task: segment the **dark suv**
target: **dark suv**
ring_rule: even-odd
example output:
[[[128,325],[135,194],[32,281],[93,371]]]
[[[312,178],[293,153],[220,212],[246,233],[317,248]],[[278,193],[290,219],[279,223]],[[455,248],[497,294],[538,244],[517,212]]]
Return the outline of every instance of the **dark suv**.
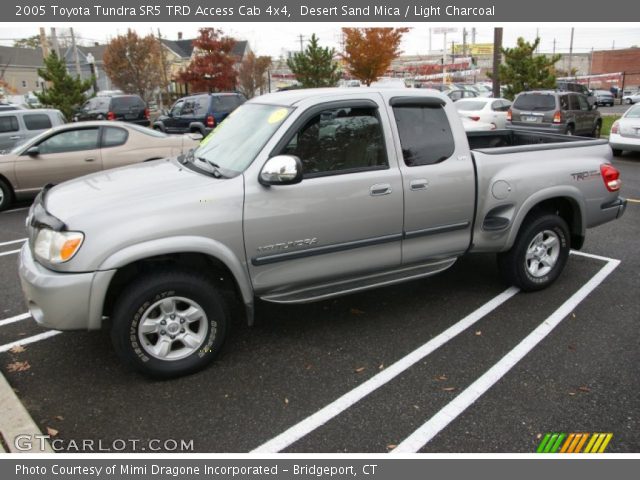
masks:
[[[590,107],[585,95],[569,92],[543,91],[521,92],[516,98],[507,115],[506,128],[526,129],[551,133],[599,137],[602,121],[600,112]]]
[[[104,120],[115,120],[133,123],[143,126],[150,126],[149,113],[147,105],[141,97],[137,95],[116,95],[112,96],[99,96],[89,99],[73,117],[73,121]]]
[[[168,113],[159,117],[152,128],[168,133],[185,133],[198,132],[205,136],[222,121],[234,110],[245,102],[246,98],[242,95],[237,93],[203,93],[181,98],[173,105]]]

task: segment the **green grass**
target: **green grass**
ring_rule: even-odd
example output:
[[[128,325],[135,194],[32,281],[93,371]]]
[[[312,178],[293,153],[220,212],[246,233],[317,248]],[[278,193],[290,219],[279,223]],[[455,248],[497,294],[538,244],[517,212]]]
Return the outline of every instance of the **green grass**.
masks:
[[[608,115],[602,117],[602,121],[601,136],[607,136],[607,138],[610,134],[610,130],[614,122],[620,118],[622,117],[619,115]]]

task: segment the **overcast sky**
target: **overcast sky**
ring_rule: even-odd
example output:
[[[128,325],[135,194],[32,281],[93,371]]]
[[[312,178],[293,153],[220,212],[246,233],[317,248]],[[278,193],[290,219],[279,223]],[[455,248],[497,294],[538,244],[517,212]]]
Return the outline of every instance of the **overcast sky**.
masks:
[[[192,38],[197,35],[198,27],[211,26],[222,29],[226,34],[250,42],[251,47],[257,54],[278,57],[286,50],[300,50],[299,34],[303,34],[303,41],[315,32],[323,46],[339,47],[340,29],[345,24],[331,23],[247,23],[206,24],[194,23],[131,23],[129,27],[141,34],[148,34],[152,29],[156,35],[158,26],[164,38],[176,39],[179,32],[183,32],[185,38]],[[574,35],[574,52],[589,52],[592,48],[598,50],[629,47],[633,45],[640,46],[640,26],[636,24],[576,24]],[[519,35],[532,42],[538,32],[541,38],[540,52],[551,52],[556,40],[556,52],[569,52],[571,26],[563,24],[504,24],[504,46],[513,46]],[[73,27],[80,43],[89,44],[96,42],[104,43],[114,36],[126,32],[127,26],[111,23],[68,23],[55,25],[46,24],[42,26],[64,28]],[[407,55],[426,54],[429,49],[429,27],[450,26],[443,24],[402,24],[412,28],[403,38],[402,49]],[[26,37],[38,34],[40,24],[0,23],[0,45],[11,45],[13,39]],[[452,24],[459,32],[447,35],[448,49],[451,41],[462,42],[462,28],[469,30],[476,25],[476,43],[493,43],[493,24]],[[433,50],[442,50],[443,36],[433,34],[431,40]]]

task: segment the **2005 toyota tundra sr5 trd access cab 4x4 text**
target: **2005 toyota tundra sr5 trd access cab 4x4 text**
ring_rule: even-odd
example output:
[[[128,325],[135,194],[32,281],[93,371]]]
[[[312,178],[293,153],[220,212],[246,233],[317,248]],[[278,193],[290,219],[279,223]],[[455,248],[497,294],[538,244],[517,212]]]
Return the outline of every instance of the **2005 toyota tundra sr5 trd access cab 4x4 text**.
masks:
[[[612,153],[606,141],[513,130],[466,134],[451,101],[436,91],[355,89],[319,89],[284,92],[258,97],[238,108],[188,155],[93,174],[41,191],[28,216],[29,240],[20,253],[20,280],[32,315],[40,324],[57,329],[96,329],[109,322],[115,349],[124,362],[147,374],[163,378],[192,372],[208,364],[219,352],[230,322],[221,292],[230,290],[245,304],[249,323],[253,321],[254,298],[281,303],[302,303],[432,275],[448,268],[466,252],[497,252],[499,269],[507,282],[529,292],[551,285],[564,268],[570,248],[582,248],[586,229],[620,217],[627,203],[619,197],[619,172],[608,163]]]

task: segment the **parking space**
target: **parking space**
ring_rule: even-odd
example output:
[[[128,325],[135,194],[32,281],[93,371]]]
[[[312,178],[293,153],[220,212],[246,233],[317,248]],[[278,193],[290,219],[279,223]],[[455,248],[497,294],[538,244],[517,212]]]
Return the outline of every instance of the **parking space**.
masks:
[[[638,241],[640,227],[640,204],[631,203],[622,220],[590,231],[584,251],[604,258],[572,254],[565,273],[549,290],[524,295],[500,283],[493,255],[473,255],[460,260],[452,269],[436,277],[313,304],[288,306],[259,303],[256,326],[249,328],[238,320],[218,361],[201,373],[170,381],[152,381],[124,369],[114,356],[108,331],[59,333],[13,350],[1,347],[46,333],[29,318],[14,320],[25,312],[17,277],[16,254],[0,255],[0,368],[42,431],[53,428],[64,445],[85,439],[103,440],[108,446],[116,439],[159,439],[192,440],[196,452],[282,451],[287,452],[385,452],[395,450],[434,452],[534,452],[540,434],[551,431],[614,432],[608,452],[638,451],[640,440],[638,421],[640,318]],[[625,180],[623,195],[640,200],[640,161],[629,155],[615,161]],[[0,214],[0,243],[24,238],[24,210]],[[9,365],[27,361],[28,368],[15,372]],[[539,328],[535,343],[522,342]],[[0,247],[0,253],[18,248],[8,244]]]

